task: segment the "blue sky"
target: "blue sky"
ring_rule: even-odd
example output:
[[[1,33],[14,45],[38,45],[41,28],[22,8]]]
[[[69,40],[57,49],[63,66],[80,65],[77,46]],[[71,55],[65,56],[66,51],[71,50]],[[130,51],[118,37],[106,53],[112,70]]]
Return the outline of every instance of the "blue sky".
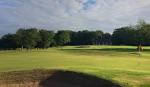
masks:
[[[83,3],[83,8],[82,6],[83,10],[88,10],[92,5],[96,4],[96,0],[85,0]]]
[[[82,30],[86,29],[91,30],[102,30],[106,32],[111,32],[116,28],[123,26],[134,24],[140,19],[144,19],[148,22],[150,22],[150,0],[0,0],[0,35],[8,33],[12,33],[16,31],[19,28],[28,28],[32,27],[43,28],[56,31],[57,30],[65,29],[78,30]]]

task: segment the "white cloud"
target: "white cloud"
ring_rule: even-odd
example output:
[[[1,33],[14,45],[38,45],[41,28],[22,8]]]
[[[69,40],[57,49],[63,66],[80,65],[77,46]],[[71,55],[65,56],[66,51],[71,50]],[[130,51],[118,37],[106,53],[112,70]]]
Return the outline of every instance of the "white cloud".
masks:
[[[47,28],[52,30],[67,29],[71,28],[72,29],[102,29],[105,31],[112,32],[113,29],[122,26],[127,25],[131,23],[135,24],[136,23],[138,19],[142,18],[149,22],[150,22],[150,17],[149,19],[150,12],[149,7],[150,9],[150,0],[99,0],[95,0],[92,2],[89,0],[1,0],[0,3],[0,32],[5,32],[3,33],[11,32],[15,31],[17,28],[22,27],[34,27]],[[88,2],[87,5],[88,7],[85,9],[83,9],[86,2]],[[94,4],[93,2],[97,1]]]

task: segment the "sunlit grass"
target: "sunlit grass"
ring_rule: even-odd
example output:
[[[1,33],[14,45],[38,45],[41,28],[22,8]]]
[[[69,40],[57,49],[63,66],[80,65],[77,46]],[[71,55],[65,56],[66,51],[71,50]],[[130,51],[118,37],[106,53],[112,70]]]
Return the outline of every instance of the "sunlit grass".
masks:
[[[50,48],[47,50],[36,50],[26,51],[28,50],[20,51],[19,50],[13,51],[0,51],[0,72],[12,71],[19,70],[27,70],[40,68],[53,69],[63,69],[82,72],[87,73],[101,77],[113,80],[127,86],[141,87],[140,86],[144,87],[148,87],[150,84],[150,47],[144,47],[144,51],[143,51],[141,56],[137,55],[136,47],[132,46],[91,46],[83,48],[79,46],[64,46],[66,47],[54,48]]]

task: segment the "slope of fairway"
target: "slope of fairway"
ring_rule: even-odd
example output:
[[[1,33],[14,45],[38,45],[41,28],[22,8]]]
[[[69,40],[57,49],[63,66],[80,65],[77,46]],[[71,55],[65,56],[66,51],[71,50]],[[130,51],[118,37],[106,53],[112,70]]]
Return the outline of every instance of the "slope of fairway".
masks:
[[[77,71],[86,73],[98,76],[103,78],[112,80],[120,83],[126,86],[143,87],[150,87],[150,51],[149,47],[145,47],[144,52],[142,52],[141,56],[138,55],[136,51],[136,47],[128,46],[67,46],[65,47],[55,48],[51,48],[47,50],[39,50],[25,51],[27,50],[21,51],[0,51],[0,71],[3,72],[9,71],[24,70],[28,70],[40,68],[53,69],[64,69],[73,71]]]

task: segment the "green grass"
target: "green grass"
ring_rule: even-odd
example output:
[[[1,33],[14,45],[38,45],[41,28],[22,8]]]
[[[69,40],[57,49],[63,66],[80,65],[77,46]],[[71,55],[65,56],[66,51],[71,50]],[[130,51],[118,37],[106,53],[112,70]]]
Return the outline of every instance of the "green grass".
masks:
[[[121,84],[128,87],[149,87],[150,85],[150,47],[144,47],[144,51],[143,51],[141,56],[138,55],[136,51],[136,47],[132,46],[90,46],[86,48],[82,48],[79,46],[64,46],[66,47],[56,48],[50,48],[47,50],[39,50],[25,51],[27,50],[21,51],[0,51],[0,72],[14,71],[19,70],[24,70],[39,69],[43,68],[48,69],[62,69],[76,71],[82,72],[98,76],[104,78],[112,80]]]

